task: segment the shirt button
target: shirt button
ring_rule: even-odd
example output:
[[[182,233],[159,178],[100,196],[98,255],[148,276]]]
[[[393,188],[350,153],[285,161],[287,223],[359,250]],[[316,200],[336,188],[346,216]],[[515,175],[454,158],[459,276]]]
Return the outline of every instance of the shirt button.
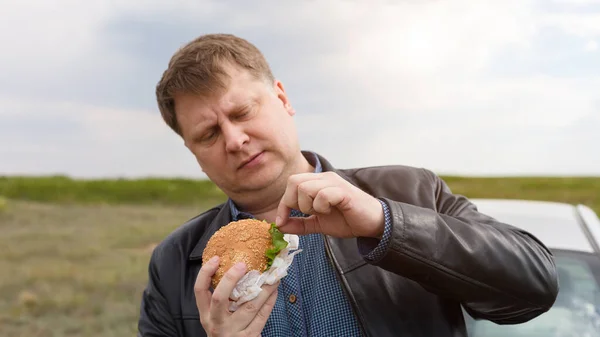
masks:
[[[293,294],[292,293],[289,297],[289,302],[293,304],[294,303],[295,303],[297,299],[295,295]]]

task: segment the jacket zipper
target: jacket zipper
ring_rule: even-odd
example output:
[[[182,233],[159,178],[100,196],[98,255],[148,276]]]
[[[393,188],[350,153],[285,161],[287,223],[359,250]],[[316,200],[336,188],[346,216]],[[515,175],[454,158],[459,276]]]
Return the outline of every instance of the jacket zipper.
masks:
[[[368,336],[364,328],[364,323],[358,313],[358,306],[354,297],[351,293],[347,282],[345,278],[342,274],[340,270],[337,262],[334,257],[328,240],[326,236],[322,234],[322,237],[325,243],[326,251],[327,255],[335,270],[339,281],[341,281],[343,289],[346,295],[350,300],[351,305],[354,315],[358,321],[362,336]]]

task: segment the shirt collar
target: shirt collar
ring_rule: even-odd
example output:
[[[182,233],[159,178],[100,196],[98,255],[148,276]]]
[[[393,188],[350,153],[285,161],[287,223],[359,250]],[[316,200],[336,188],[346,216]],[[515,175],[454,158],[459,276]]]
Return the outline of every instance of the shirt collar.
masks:
[[[253,215],[249,213],[241,211],[237,208],[235,204],[231,198],[229,197],[228,202],[231,212],[231,216],[234,221],[242,219],[253,218]],[[303,151],[304,156],[313,167],[315,167],[314,173],[321,173],[323,169],[320,161],[316,153],[308,151]]]

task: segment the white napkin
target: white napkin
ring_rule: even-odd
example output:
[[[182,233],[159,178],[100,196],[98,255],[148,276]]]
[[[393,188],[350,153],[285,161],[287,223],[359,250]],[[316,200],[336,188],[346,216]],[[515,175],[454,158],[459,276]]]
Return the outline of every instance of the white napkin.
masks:
[[[287,271],[293,260],[294,256],[302,251],[299,247],[299,236],[291,234],[284,234],[284,240],[288,243],[287,247],[278,253],[269,269],[261,274],[260,272],[253,270],[247,272],[237,284],[230,297],[233,301],[230,305],[229,310],[233,312],[239,308],[244,303],[252,300],[257,297],[262,290],[261,286],[265,284],[272,285],[287,275]]]

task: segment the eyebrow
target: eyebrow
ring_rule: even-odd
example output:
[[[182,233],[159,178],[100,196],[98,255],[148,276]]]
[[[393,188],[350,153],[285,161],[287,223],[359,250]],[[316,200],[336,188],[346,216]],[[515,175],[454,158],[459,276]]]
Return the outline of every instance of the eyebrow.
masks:
[[[231,108],[226,111],[227,116],[241,112],[248,109],[253,106],[258,104],[259,100],[257,96],[253,96],[248,99],[240,103],[235,105]],[[193,138],[198,139],[202,137],[204,133],[214,127],[215,123],[211,122],[207,122],[203,121],[204,122],[199,123],[197,127],[193,131]]]
[[[247,109],[257,104],[259,99],[255,96],[252,96],[238,104],[234,105],[235,106],[227,111],[227,115],[234,113],[238,113],[239,112]]]
[[[245,102],[245,103],[235,106],[227,112],[227,116],[232,115],[236,115],[234,114],[240,113],[248,109],[253,106],[253,103],[251,102]]]

